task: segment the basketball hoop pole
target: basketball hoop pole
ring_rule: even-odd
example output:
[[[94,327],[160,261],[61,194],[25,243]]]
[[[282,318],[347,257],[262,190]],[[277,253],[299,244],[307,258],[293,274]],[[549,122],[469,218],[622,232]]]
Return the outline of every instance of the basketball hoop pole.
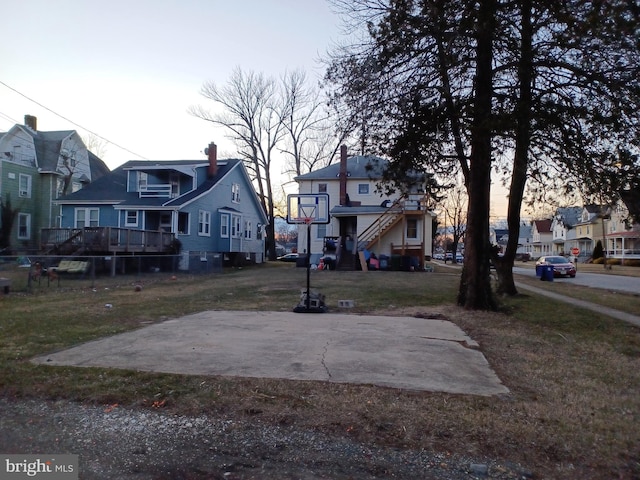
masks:
[[[306,219],[307,229],[307,246],[306,265],[307,269],[306,288],[306,307],[307,311],[310,311],[310,296],[311,298],[310,289],[310,277],[311,265],[310,260],[311,238],[311,218]]]

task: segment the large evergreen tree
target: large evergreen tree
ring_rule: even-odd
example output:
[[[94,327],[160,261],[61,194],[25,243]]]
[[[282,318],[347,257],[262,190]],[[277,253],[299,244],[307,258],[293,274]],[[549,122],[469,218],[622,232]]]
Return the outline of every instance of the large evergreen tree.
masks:
[[[366,103],[368,143],[379,148],[378,152],[390,156],[400,178],[408,167],[428,170],[442,176],[461,171],[469,194],[468,227],[465,246],[465,261],[458,302],[468,308],[494,308],[488,268],[491,251],[488,244],[489,196],[492,170],[501,174],[509,190],[508,220],[509,240],[504,257],[495,259],[501,293],[516,294],[512,271],[519,234],[520,214],[527,184],[535,196],[551,189],[578,190],[586,194],[605,188],[613,193],[630,184],[640,169],[637,154],[640,142],[640,73],[639,16],[637,4],[628,1],[546,0],[485,1],[450,0],[333,0],[352,19],[361,20],[368,30],[365,41],[335,51],[326,77],[339,87],[337,98],[361,117]]]

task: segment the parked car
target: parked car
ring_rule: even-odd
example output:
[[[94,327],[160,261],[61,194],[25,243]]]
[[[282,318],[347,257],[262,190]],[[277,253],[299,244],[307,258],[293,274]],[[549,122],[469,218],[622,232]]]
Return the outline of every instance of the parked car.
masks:
[[[298,253],[290,253],[282,256],[278,257],[277,258],[278,261],[289,262],[295,262],[297,261],[299,257]]]
[[[536,263],[536,266],[551,265],[554,267],[554,277],[567,276],[574,278],[576,275],[576,268],[574,264],[562,256],[541,256]]]

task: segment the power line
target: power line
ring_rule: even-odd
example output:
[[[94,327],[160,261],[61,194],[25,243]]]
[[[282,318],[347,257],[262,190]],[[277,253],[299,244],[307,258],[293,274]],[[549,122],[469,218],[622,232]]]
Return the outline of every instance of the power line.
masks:
[[[145,160],[149,160],[144,156],[139,154],[112,141],[77,123],[58,113],[47,107],[41,103],[31,98],[10,86],[0,80],[0,84],[11,90],[26,99],[32,102],[48,111],[53,114],[77,127],[78,127],[108,143],[113,145],[120,149],[138,157]]]

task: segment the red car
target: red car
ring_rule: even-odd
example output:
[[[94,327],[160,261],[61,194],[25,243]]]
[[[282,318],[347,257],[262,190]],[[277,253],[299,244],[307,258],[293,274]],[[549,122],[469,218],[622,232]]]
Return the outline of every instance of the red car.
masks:
[[[535,266],[548,265],[552,265],[554,268],[554,277],[568,276],[572,278],[576,277],[576,268],[574,264],[562,256],[543,256],[538,259]]]

